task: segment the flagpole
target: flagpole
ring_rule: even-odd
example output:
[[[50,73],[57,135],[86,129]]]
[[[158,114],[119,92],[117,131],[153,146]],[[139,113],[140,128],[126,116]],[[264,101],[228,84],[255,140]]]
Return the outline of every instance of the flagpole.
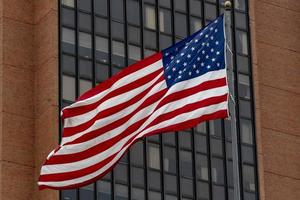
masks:
[[[236,118],[235,99],[234,101],[235,93],[234,81],[233,60],[233,56],[230,47],[232,43],[231,24],[231,13],[232,5],[230,0],[227,0],[224,5],[225,5],[225,21],[226,47],[226,60],[228,77],[229,93],[230,97],[229,98],[229,109],[231,125],[232,143],[232,147],[233,169],[233,173],[234,195],[234,200],[240,200],[241,195],[240,194],[240,180],[239,163],[238,146],[237,133]]]

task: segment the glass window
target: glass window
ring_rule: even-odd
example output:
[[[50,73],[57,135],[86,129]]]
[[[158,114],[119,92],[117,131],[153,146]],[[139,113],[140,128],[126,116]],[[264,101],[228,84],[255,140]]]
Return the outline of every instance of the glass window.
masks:
[[[133,63],[137,61],[141,60],[141,48],[137,46],[131,45],[128,46],[128,51],[130,63]]]
[[[201,200],[209,200],[210,195],[209,194],[209,185],[208,183],[199,181],[197,184],[197,189],[198,199]]]
[[[122,69],[125,65],[125,47],[124,43],[116,41],[112,41],[112,61],[113,63],[112,64],[117,66],[118,67],[122,67]]]
[[[65,8],[62,8],[62,15],[63,17],[61,18],[63,26],[64,25],[71,26],[71,27],[75,27],[75,14],[74,10]]]
[[[124,24],[112,21],[111,23],[112,29],[112,35],[113,39],[121,40],[124,41]]]
[[[165,198],[163,199],[168,200],[177,200],[178,199],[177,196],[171,195],[165,195]]]
[[[155,31],[156,27],[156,15],[154,6],[146,5],[144,6],[145,10],[144,23],[145,27],[149,28],[150,29],[154,29]]]
[[[247,117],[247,118],[251,118],[251,105],[249,101],[241,100],[239,100],[239,108],[240,116]]]
[[[62,89],[62,97],[64,100],[75,101],[75,77],[64,75],[62,77],[63,88]]]
[[[246,73],[248,74],[249,72],[249,64],[248,57],[244,56],[237,55],[237,65],[239,72]]]
[[[62,4],[70,7],[74,7],[75,6],[74,1],[75,0],[62,0]]]
[[[175,133],[171,132],[166,132],[168,133],[165,133],[162,135],[163,137],[164,144],[169,144],[167,145],[175,146]]]
[[[84,198],[86,200],[93,200],[94,198],[94,185],[92,184],[85,186],[79,189],[79,198],[82,198],[80,199]]]
[[[144,56],[147,57],[152,55],[158,52],[156,52],[156,51],[148,49],[145,49],[144,52]]]
[[[186,12],[186,6],[187,8],[186,4],[186,0],[175,0],[175,10],[182,11],[182,12]]]
[[[91,50],[92,44],[92,39],[91,34],[83,33],[84,32],[79,32],[79,55],[80,55],[86,58],[91,58],[92,56],[92,48]]]
[[[107,16],[107,12],[108,14],[107,9],[108,11],[107,6],[107,0],[95,0],[94,3],[94,7],[95,13],[96,13],[100,15]]]
[[[187,177],[193,177],[193,170],[192,157],[192,153],[189,151],[182,151],[181,149],[180,154],[180,163],[181,175]]]
[[[207,160],[207,156],[205,155],[200,154],[196,154],[196,174],[198,179],[204,180],[208,180],[208,173]]]
[[[72,53],[73,55],[75,52],[75,31],[71,29],[66,28],[62,28],[62,47],[64,52]]]
[[[127,0],[127,19],[128,23],[133,24],[139,26],[140,24],[140,10],[139,1],[133,0]]]
[[[132,167],[132,184],[135,185],[133,186],[144,187],[144,169],[135,167]]]
[[[210,144],[211,149],[211,153],[214,155],[223,156],[223,148],[222,150],[223,145],[222,141],[219,139],[211,138],[211,146]]]
[[[217,10],[215,5],[214,4],[206,3],[205,4],[205,18],[206,20],[210,20],[211,21],[215,19],[217,15]]]
[[[76,199],[77,195],[77,191],[75,190],[62,190],[61,193],[61,199],[64,200],[76,200],[77,198]]]
[[[91,20],[91,15],[79,12],[78,15],[78,23],[79,29],[83,30],[88,31],[90,32],[91,30],[91,25],[92,27]]]
[[[111,15],[112,19],[113,19],[123,22],[124,20],[124,11],[123,11],[124,9],[123,0],[111,0]]]
[[[159,145],[154,144],[150,143],[149,142],[148,149],[148,166],[151,168],[156,169],[160,169],[160,154]]]
[[[206,136],[201,135],[196,133],[195,136],[195,148],[197,152],[199,152],[206,153],[207,151]]]
[[[160,31],[166,33],[171,34],[172,29],[171,26],[172,22],[171,21],[171,11],[166,9],[160,9],[160,24],[159,22],[160,27]]]
[[[115,199],[118,200],[124,200],[128,199],[128,186],[119,184],[115,184]]]
[[[242,142],[248,144],[253,144],[252,129],[252,125],[250,120],[242,119],[240,119],[240,129]]]
[[[254,157],[253,147],[246,146],[242,145],[242,158],[243,162],[245,162],[253,164],[254,163],[254,159],[253,155]]]
[[[161,200],[161,193],[159,192],[149,191],[149,200]]]
[[[177,192],[177,176],[165,174],[165,190],[167,193],[171,193],[176,194]]]
[[[90,13],[91,9],[91,0],[77,0],[77,7],[82,10],[89,11]]]
[[[200,17],[202,16],[201,1],[199,0],[190,0],[190,11],[192,15]]]
[[[223,200],[227,199],[225,197],[225,188],[222,186],[213,185],[213,193],[212,197],[213,195],[213,200]]]
[[[172,45],[172,37],[161,34],[160,35],[160,48],[161,50],[169,47]]]
[[[108,34],[108,24],[107,19],[99,18],[100,17],[95,17],[95,31],[98,35],[99,34],[107,36]]]
[[[79,73],[81,78],[92,80],[92,62],[90,60],[80,59],[79,62]]]
[[[100,200],[107,199],[111,199],[111,182],[105,181],[101,181],[101,180],[97,182],[97,188],[98,186],[97,192],[98,190],[98,196],[97,194],[98,198],[96,199]]]
[[[161,190],[161,186],[160,177],[161,176],[160,172],[155,171],[151,170],[149,170],[148,173],[149,188],[151,189],[160,191]]]
[[[157,47],[156,37],[156,33],[155,32],[146,30],[144,33],[145,34],[144,38],[145,42],[145,46],[148,48],[152,49],[156,49]]]
[[[223,160],[221,159],[216,158],[212,158],[211,163],[212,167],[211,171],[212,175],[212,180],[214,183],[223,184],[224,184],[224,173]]]
[[[250,191],[254,192],[255,190],[255,174],[254,167],[247,165],[243,165],[243,184],[244,188],[246,191]]]
[[[179,137],[179,143],[181,148],[190,149],[191,149],[192,142],[191,141],[191,136],[192,136],[190,131],[180,131],[178,135]]]
[[[136,188],[132,188],[132,200],[144,200],[145,198],[145,191],[144,189]]]
[[[92,82],[87,80],[81,79],[79,81],[79,88],[80,86],[79,90],[80,94],[81,95],[87,91],[92,88]]]
[[[250,99],[250,80],[249,76],[244,75],[242,74],[238,74],[238,89],[239,97],[244,97],[242,98]]]
[[[95,51],[95,56],[97,60],[105,63],[108,63],[108,39],[103,37],[96,36],[95,41],[96,44],[95,45],[96,50]]]
[[[164,170],[171,173],[176,173],[176,152],[175,148],[169,147],[164,147]]]
[[[127,184],[128,180],[128,166],[124,164],[120,164],[122,163],[119,164],[118,163],[114,169],[115,180],[120,183],[122,183]]]
[[[189,179],[183,178],[181,178],[181,185],[182,195],[187,195],[185,196],[193,197],[193,181]]]
[[[64,73],[67,74],[71,75],[75,75],[75,71],[76,65],[75,57],[73,56],[66,55],[62,55],[62,68]]]
[[[248,55],[248,40],[246,32],[238,31],[236,31],[236,46],[237,52],[245,55]]]
[[[164,7],[169,8],[171,7],[171,1],[169,0],[160,0],[159,3],[160,5]]]
[[[130,158],[131,156],[131,163],[137,166],[143,166],[144,164],[144,146],[143,141],[139,141],[137,142],[131,147],[131,151],[130,152],[131,154]]]
[[[234,187],[233,182],[233,162],[231,161],[227,161],[227,182],[228,186],[233,187]]]
[[[191,33],[193,33],[201,29],[202,26],[202,22],[200,18],[191,17],[190,20],[191,29]]]
[[[199,124],[195,127],[195,131],[198,133],[206,134],[207,130],[206,132],[206,122],[204,122]]]
[[[140,28],[137,28],[132,26],[128,26],[128,39],[129,43],[140,45],[141,41],[140,43]]]
[[[209,123],[210,135],[217,136],[217,137],[221,137],[222,133],[221,122],[221,120],[212,120],[214,121],[209,121]]]
[[[105,64],[100,63],[96,63],[96,68],[95,66],[96,70],[95,68],[96,72],[96,81],[97,83],[102,82],[107,79],[108,79],[109,75],[109,66]]]
[[[178,13],[175,13],[175,33],[177,36],[184,37],[187,35],[187,22],[186,15]]]
[[[246,18],[246,14],[245,13],[235,12],[235,24],[237,28],[240,28],[246,30],[247,28]]]
[[[236,9],[245,11],[246,5],[245,0],[234,0],[234,4]]]

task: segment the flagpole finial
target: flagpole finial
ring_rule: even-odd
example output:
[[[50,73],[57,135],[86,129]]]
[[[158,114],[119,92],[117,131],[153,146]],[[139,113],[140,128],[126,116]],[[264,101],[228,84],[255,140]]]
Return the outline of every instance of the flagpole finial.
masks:
[[[226,0],[228,1],[225,1],[224,6],[225,6],[225,10],[231,10],[232,4],[230,0]]]

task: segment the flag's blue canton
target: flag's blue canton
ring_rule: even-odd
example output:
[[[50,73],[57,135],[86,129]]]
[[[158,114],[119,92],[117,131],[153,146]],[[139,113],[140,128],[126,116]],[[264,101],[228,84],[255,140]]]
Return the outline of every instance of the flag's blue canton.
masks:
[[[178,82],[187,80],[204,74],[210,71],[218,70],[226,68],[225,67],[224,46],[225,42],[224,33],[224,27],[223,22],[224,18],[223,15],[214,21],[209,24],[204,28],[196,32],[190,36],[186,38],[172,46],[162,51],[163,55],[164,74],[167,84],[168,88]]]

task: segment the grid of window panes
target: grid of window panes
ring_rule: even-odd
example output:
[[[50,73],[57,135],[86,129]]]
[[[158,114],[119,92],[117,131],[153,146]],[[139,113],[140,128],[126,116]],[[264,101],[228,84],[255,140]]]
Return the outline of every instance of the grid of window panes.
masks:
[[[169,46],[197,30],[224,12],[223,5],[225,0],[60,0],[60,87],[61,107],[71,104],[81,94],[121,70],[126,66]],[[156,135],[137,142],[109,174],[91,185],[75,190],[69,190],[61,191],[61,200],[106,200],[110,199],[123,200],[129,199],[140,200],[146,199],[151,200],[175,200],[179,199],[190,200],[233,200],[233,178],[232,149],[230,125],[229,120],[217,120],[199,124],[196,128],[179,132]],[[233,0],[234,9],[232,13],[233,31],[233,43],[232,50],[234,54],[236,91],[236,97],[238,116],[237,124],[238,128],[241,189],[241,199],[250,200],[258,199],[256,158],[251,77],[251,63],[249,47],[249,32],[247,6],[246,0]]]

